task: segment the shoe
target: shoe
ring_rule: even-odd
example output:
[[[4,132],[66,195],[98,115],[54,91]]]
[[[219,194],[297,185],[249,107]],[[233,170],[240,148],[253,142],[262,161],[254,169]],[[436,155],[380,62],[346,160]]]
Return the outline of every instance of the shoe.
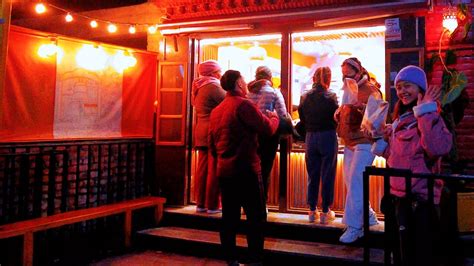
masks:
[[[310,223],[316,222],[314,221],[320,219],[320,215],[318,211],[317,212],[317,208],[315,211],[309,211],[308,214],[308,219]]]
[[[360,238],[364,236],[363,231],[364,230],[348,226],[343,234],[339,239],[340,242],[348,244],[354,242]]]
[[[327,224],[336,219],[334,211],[329,210],[327,213],[323,212],[320,215],[320,223],[323,224]]]
[[[371,211],[369,217],[369,226],[373,226],[379,224],[379,222],[376,215],[374,211]]]
[[[196,212],[198,213],[202,213],[207,212],[207,208],[197,207],[196,208]]]
[[[220,213],[223,211],[220,209],[211,209],[213,210],[210,209],[206,211],[208,212],[206,213],[211,214],[215,214]]]

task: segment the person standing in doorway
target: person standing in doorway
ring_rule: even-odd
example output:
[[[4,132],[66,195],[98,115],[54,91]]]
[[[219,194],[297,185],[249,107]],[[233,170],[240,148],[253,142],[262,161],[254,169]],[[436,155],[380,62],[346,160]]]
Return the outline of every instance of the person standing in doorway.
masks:
[[[238,265],[237,259],[236,236],[241,214],[241,206],[246,212],[248,226],[247,239],[249,254],[248,263],[261,264],[263,257],[264,233],[264,225],[266,221],[266,216],[260,165],[260,161],[257,151],[258,144],[257,135],[273,135],[277,131],[279,120],[276,112],[267,112],[263,115],[252,102],[246,98],[248,91],[246,84],[239,71],[227,70],[221,79],[221,84],[227,94],[223,102],[212,111],[210,119],[209,132],[209,146],[211,155],[216,162],[216,174],[218,178],[222,196],[222,224],[220,234],[221,242],[224,249],[226,259],[229,265]]]
[[[209,171],[208,148],[208,132],[210,113],[217,105],[221,103],[225,96],[225,92],[220,85],[221,72],[221,68],[217,62],[213,60],[207,60],[198,65],[198,69],[199,77],[192,82],[192,104],[196,111],[196,122],[194,130],[194,146],[198,153],[198,164],[195,177],[194,188],[196,199],[196,212],[207,212],[211,214],[219,212],[219,195],[218,182],[213,171]]]
[[[249,92],[248,97],[252,102],[256,104],[259,110],[264,114],[267,110],[272,111],[275,110],[280,117],[286,117],[287,111],[282,93],[273,87],[272,78],[272,73],[271,69],[265,66],[260,66],[256,69],[255,80],[249,83],[248,86]],[[258,151],[261,161],[261,167],[265,199],[268,197],[268,189],[270,181],[270,175],[278,147],[280,138],[279,134],[275,134],[271,136],[259,135],[259,146]]]
[[[363,236],[363,172],[366,166],[372,165],[375,156],[371,153],[371,147],[372,141],[365,136],[361,129],[361,124],[365,107],[371,94],[376,99],[381,99],[382,95],[378,88],[370,82],[370,78],[368,73],[357,58],[354,57],[344,60],[341,67],[344,81],[346,84],[350,81],[358,87],[357,99],[355,103],[346,104],[342,104],[335,114],[335,118],[338,123],[337,132],[344,144],[343,177],[347,192],[344,214],[342,222],[346,225],[346,230],[340,238],[340,242],[347,243],[352,243]],[[370,225],[379,224],[374,211],[370,207]]]
[[[329,67],[320,67],[314,72],[312,89],[302,96],[298,110],[299,116],[306,129],[305,146],[305,158],[308,175],[308,188],[307,201],[310,208],[309,215],[309,223],[319,219],[321,224],[325,224],[330,222],[335,219],[335,213],[328,208],[333,204],[334,192],[334,183],[336,174],[338,143],[336,133],[336,123],[333,118],[335,112],[339,107],[335,93],[329,91],[331,79],[331,71]],[[317,205],[320,179],[322,183],[322,215],[317,210]]]

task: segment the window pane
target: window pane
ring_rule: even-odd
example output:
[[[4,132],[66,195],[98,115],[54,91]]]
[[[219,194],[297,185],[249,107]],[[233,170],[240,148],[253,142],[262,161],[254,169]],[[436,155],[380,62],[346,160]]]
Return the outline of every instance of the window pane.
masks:
[[[181,115],[182,113],[182,92],[161,92],[161,96],[160,113],[162,115]]]
[[[332,77],[330,89],[338,95],[339,103],[342,97],[342,93],[341,89],[343,84],[342,75],[340,66],[345,59],[351,57],[356,57],[361,61],[362,65],[384,88],[385,80],[385,44],[384,29],[381,27],[369,27],[365,28],[357,28],[340,30],[324,31],[303,32],[293,34],[292,47],[292,98],[291,100],[294,112],[293,115],[297,119],[297,110],[301,95],[312,88],[312,76],[317,68],[325,66],[330,67],[332,71]]]
[[[168,118],[161,118],[160,120],[159,135],[159,141],[180,142],[181,140],[181,134],[182,119],[180,118],[175,119],[175,118],[170,119]]]
[[[161,68],[161,88],[183,88],[184,80],[184,66],[182,65],[162,65]]]

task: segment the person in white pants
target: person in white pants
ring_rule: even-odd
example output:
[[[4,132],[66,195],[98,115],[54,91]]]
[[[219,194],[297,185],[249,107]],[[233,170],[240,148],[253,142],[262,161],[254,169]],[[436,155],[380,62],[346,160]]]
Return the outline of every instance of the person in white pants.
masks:
[[[350,79],[351,83],[357,84],[357,99],[349,103],[342,103],[341,107],[337,110],[334,117],[338,124],[337,129],[337,133],[342,140],[345,146],[344,152],[343,173],[344,182],[347,190],[347,194],[343,219],[343,223],[347,226],[344,234],[340,237],[340,241],[344,243],[351,243],[363,236],[363,172],[366,166],[370,166],[374,160],[374,156],[371,152],[371,147],[372,141],[365,136],[360,128],[364,109],[370,95],[378,99],[382,98],[381,92],[375,85],[370,82],[370,77],[368,73],[357,58],[348,58],[343,62],[342,67],[343,79]],[[379,223],[374,212],[370,207],[370,226]]]

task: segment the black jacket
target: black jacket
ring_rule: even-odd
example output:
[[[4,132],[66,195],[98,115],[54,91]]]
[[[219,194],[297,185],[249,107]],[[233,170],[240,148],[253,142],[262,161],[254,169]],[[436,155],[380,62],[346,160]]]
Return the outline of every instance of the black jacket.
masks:
[[[313,84],[313,88],[302,96],[298,110],[299,116],[306,129],[307,132],[315,132],[331,130],[336,130],[336,123],[333,117],[335,112],[339,106],[337,100],[336,94],[332,92],[325,90],[319,84]]]

